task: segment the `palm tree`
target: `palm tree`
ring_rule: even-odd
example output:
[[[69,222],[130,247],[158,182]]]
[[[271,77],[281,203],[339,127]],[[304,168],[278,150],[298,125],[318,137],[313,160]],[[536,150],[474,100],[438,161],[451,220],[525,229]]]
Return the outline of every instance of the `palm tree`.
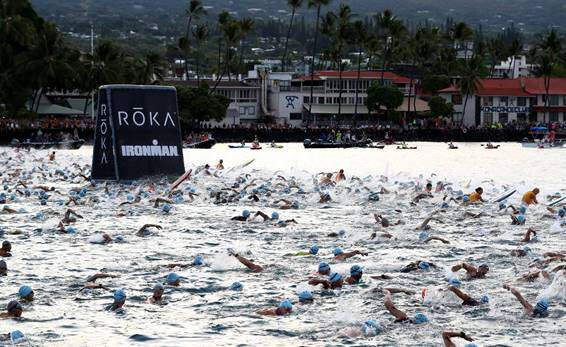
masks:
[[[183,67],[184,65],[185,76],[186,80],[189,80],[188,58],[190,54],[190,45],[189,40],[185,37],[180,37],[178,41],[178,47],[180,52],[182,53],[184,62]]]
[[[549,99],[551,79],[555,66],[560,60],[560,54],[562,51],[562,43],[560,38],[556,31],[552,30],[546,35],[539,35],[537,38],[537,42],[531,54],[538,66],[535,72],[537,76],[543,77],[544,81],[545,93],[544,102],[545,112],[543,116],[543,122],[546,122],[547,115],[549,111]]]
[[[450,37],[459,45],[457,46],[461,48],[462,45],[465,45],[464,49],[465,55],[465,59],[469,58],[468,57],[468,44],[474,36],[473,30],[468,27],[466,23],[462,22],[457,22],[459,23],[454,24],[450,31]]]
[[[287,0],[288,5],[291,7],[292,11],[291,17],[287,34],[285,44],[284,51],[282,59],[282,66],[281,64],[282,71],[285,71],[286,65],[286,59],[288,48],[288,44],[293,24],[295,16],[297,9],[301,7],[303,2],[303,0]]]
[[[489,77],[493,77],[496,64],[500,61],[502,61],[507,58],[507,48],[505,43],[499,35],[498,37],[489,39],[486,44],[487,52],[489,58],[490,64],[490,72]]]
[[[196,54],[197,56],[196,63],[197,85],[200,86],[200,59],[202,54],[201,47],[202,43],[208,39],[209,34],[209,30],[207,24],[198,24],[193,31],[193,35],[196,41],[197,52]]]
[[[189,79],[189,75],[188,62],[190,46],[190,37],[192,20],[197,19],[206,13],[201,0],[190,0],[187,8],[185,11],[187,18],[187,23],[184,37],[186,41],[183,42],[184,49],[181,51],[185,52],[184,61],[185,59],[185,72],[187,80]]]
[[[155,81],[162,81],[165,74],[164,62],[162,57],[159,53],[153,52],[147,52],[140,60],[141,65],[140,74],[140,84],[149,84]]]
[[[239,23],[240,35],[240,49],[239,64],[239,68],[242,69],[242,65],[244,60],[244,48],[245,48],[243,43],[245,39],[249,34],[252,31],[254,23],[253,19],[246,17],[241,19]]]
[[[459,82],[460,92],[463,95],[465,95],[465,99],[463,107],[462,117],[465,117],[468,100],[470,95],[476,94],[478,89],[481,84],[480,77],[481,79],[481,72],[483,68],[483,57],[476,55],[475,54],[472,58],[464,62],[461,75],[461,78]]]
[[[514,72],[516,64],[516,57],[521,53],[523,49],[523,45],[519,38],[516,38],[509,44],[508,49],[508,55],[512,60],[509,65],[508,74],[507,72],[508,78],[512,78],[511,71],[513,71]]]
[[[357,120],[358,114],[358,102],[360,78],[361,74],[361,69],[362,53],[368,37],[367,32],[367,27],[363,21],[358,20],[351,25],[350,30],[348,37],[349,38],[348,42],[354,46],[357,50],[358,55],[357,68],[357,73],[355,85],[355,97],[354,116]]]
[[[218,66],[217,71],[220,76],[221,73],[222,67],[222,51],[223,35],[223,31],[226,25],[232,20],[231,16],[227,11],[223,10],[218,15],[218,20],[217,18],[219,35],[218,40]]]
[[[319,27],[321,15],[321,10],[322,6],[326,6],[330,4],[331,0],[308,0],[308,8],[316,8],[316,14],[315,34],[313,48],[312,52],[311,73],[311,78],[310,80],[311,86],[309,104],[309,113],[311,115],[314,90],[314,87],[315,59],[317,52],[317,48],[318,38],[320,27]]]
[[[383,45],[381,56],[382,61],[381,78],[381,83],[383,86],[384,80],[384,73],[391,63],[399,48],[399,44],[402,40],[403,35],[406,33],[406,29],[402,22],[394,16],[391,10],[387,9],[375,16],[379,36]]]

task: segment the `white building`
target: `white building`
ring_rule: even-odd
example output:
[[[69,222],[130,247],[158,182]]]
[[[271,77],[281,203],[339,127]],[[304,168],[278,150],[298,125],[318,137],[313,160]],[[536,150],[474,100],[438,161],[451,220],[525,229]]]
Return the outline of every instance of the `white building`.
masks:
[[[520,56],[510,57],[505,61],[499,62],[501,63],[495,66],[491,78],[507,78],[514,79],[522,77],[530,77],[532,76],[535,65],[527,63],[527,57],[523,55]]]

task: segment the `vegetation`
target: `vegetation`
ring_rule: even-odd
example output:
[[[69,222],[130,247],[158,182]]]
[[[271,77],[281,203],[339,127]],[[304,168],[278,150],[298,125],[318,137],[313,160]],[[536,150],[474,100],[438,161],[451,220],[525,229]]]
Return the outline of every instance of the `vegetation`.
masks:
[[[369,112],[380,112],[383,105],[386,109],[387,118],[394,121],[398,114],[397,109],[402,105],[404,98],[404,94],[397,88],[393,86],[386,86],[375,84],[368,88],[367,105]]]
[[[454,111],[452,103],[448,102],[443,98],[439,96],[432,96],[428,102],[428,107],[429,105],[431,115],[435,117],[439,117],[446,118],[452,116]]]
[[[230,100],[224,96],[217,94],[210,94],[209,87],[206,83],[204,83],[197,88],[185,87],[177,87],[178,104],[181,120],[188,124],[197,124],[201,122],[209,121],[213,120],[220,121],[225,117],[227,109],[230,103]]]

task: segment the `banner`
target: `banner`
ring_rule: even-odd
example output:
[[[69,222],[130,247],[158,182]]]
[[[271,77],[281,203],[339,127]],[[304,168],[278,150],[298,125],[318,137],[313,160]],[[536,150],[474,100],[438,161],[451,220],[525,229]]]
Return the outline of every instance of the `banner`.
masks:
[[[481,112],[488,112],[495,113],[493,112],[506,113],[529,113],[531,110],[531,108],[526,106],[482,106],[481,108]]]
[[[100,86],[99,93],[99,104],[93,152],[92,179],[132,180],[155,175],[179,175],[185,172],[184,167],[180,125],[178,113],[176,91],[175,87],[119,85]]]

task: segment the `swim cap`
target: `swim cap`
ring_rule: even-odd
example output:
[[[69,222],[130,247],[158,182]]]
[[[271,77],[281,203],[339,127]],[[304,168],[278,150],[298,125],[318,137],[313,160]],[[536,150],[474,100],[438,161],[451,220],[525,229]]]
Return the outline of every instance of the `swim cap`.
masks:
[[[449,207],[449,204],[447,202],[443,202],[441,205],[441,209],[442,208],[444,209]]]
[[[15,344],[19,343],[22,339],[26,339],[25,338],[24,334],[20,331],[19,330],[15,330],[15,331],[10,332],[9,336],[12,343]]]
[[[362,331],[363,331],[365,335],[374,335],[378,334],[382,330],[380,325],[374,320],[368,320],[362,324]]]
[[[341,280],[342,280],[342,276],[340,274],[336,273],[332,273],[329,277],[329,281],[332,283],[335,283]]]
[[[318,271],[321,272],[329,271],[330,270],[330,266],[329,264],[325,262],[321,262],[318,267]]]
[[[292,304],[289,300],[285,299],[287,300],[283,300],[279,305],[279,308],[290,309],[294,308],[293,307]]]
[[[156,289],[164,290],[164,286],[160,283],[158,283],[154,285],[153,290],[158,290]]]
[[[320,248],[316,245],[312,245],[309,250],[309,253],[312,255],[316,255],[318,253],[319,249]]]
[[[527,209],[526,208],[525,206],[521,206],[519,209],[520,214],[525,214]]]
[[[22,310],[23,309],[21,305],[18,301],[14,300],[13,300],[9,302],[7,306],[7,312],[11,313],[16,310],[18,309]]]
[[[532,250],[527,246],[525,246],[522,248],[524,252],[528,253]]]
[[[484,269],[489,270],[489,266],[486,264],[482,264],[477,268],[480,269]]]
[[[299,202],[295,200],[292,202],[292,207],[295,209],[299,209]]]
[[[481,302],[485,304],[489,303],[489,299],[488,295],[483,295],[480,300]]]
[[[465,345],[463,346],[465,347],[478,347],[478,345],[474,343],[469,343]]]
[[[239,282],[236,282],[232,283],[229,289],[233,291],[242,291],[243,289],[243,285]]]
[[[563,218],[566,214],[566,211],[564,209],[560,209],[558,213],[559,217]]]
[[[378,193],[370,193],[369,198],[368,196],[368,200],[373,201],[379,201],[380,199],[380,197]]]
[[[198,255],[194,258],[193,263],[193,265],[198,266],[203,265],[203,258],[199,255]]]
[[[469,196],[465,195],[463,197],[463,201],[466,202],[468,202],[470,200]]]
[[[525,216],[523,214],[519,214],[521,215],[517,216],[517,221],[520,223],[524,223],[525,221]]]
[[[358,265],[351,266],[350,273],[352,276],[361,275],[363,272],[362,268]]]
[[[273,213],[272,211],[271,218],[273,220],[277,220],[279,219],[279,215],[278,213],[274,211]]]
[[[175,273],[169,273],[166,278],[166,282],[171,285],[175,284],[176,282],[180,280],[180,276]]]
[[[423,241],[427,239],[428,239],[429,235],[429,233],[425,231],[421,231],[423,232],[419,233],[419,240]]]
[[[257,194],[258,193],[258,189],[257,188],[253,188],[252,191],[253,194]]]
[[[31,287],[26,285],[24,285],[20,287],[18,293],[21,298],[25,298],[29,296],[29,295],[33,293],[33,291]]]
[[[284,188],[283,192],[287,194],[289,194],[291,192],[290,188],[286,187],[287,188]]]
[[[0,269],[3,270],[7,270],[7,264],[4,260],[0,260]]]
[[[169,204],[165,203],[164,205],[163,203],[162,210],[165,213],[169,213],[171,209],[171,206]]]
[[[173,203],[177,204],[181,204],[184,200],[182,196],[180,195],[175,195],[172,200],[173,202]]]
[[[342,249],[339,247],[335,247],[337,248],[334,248],[333,252],[334,256],[340,255],[340,254],[344,253]]]
[[[76,233],[76,229],[72,226],[68,226],[65,230],[65,232],[70,234],[74,234]]]
[[[424,270],[425,270],[430,268],[430,264],[427,262],[421,261],[420,263],[419,261],[418,268]]]
[[[301,302],[310,301],[308,300],[313,300],[313,296],[311,292],[307,290],[306,290],[299,293],[299,301]]]
[[[287,223],[285,221],[279,220],[277,223],[278,226],[283,227],[287,226]]]
[[[126,294],[124,290],[123,289],[119,289],[115,291],[113,296],[115,302],[124,302],[126,299]]]
[[[455,287],[460,287],[461,285],[461,281],[457,278],[454,277],[449,280],[449,284]]]
[[[244,218],[248,218],[250,215],[250,211],[248,210],[244,210],[242,211],[242,215]]]
[[[548,310],[549,306],[549,300],[546,298],[542,298],[542,299],[538,301],[535,307],[536,310],[540,312],[544,312]]]
[[[428,322],[428,319],[426,315],[422,313],[419,312],[418,314],[417,312],[413,318],[413,322],[416,324],[422,324]]]
[[[342,229],[338,231],[338,233],[340,236],[344,236],[346,233],[347,232],[343,229]]]
[[[501,202],[499,205],[499,209],[501,210],[506,208],[506,207],[505,203]]]

